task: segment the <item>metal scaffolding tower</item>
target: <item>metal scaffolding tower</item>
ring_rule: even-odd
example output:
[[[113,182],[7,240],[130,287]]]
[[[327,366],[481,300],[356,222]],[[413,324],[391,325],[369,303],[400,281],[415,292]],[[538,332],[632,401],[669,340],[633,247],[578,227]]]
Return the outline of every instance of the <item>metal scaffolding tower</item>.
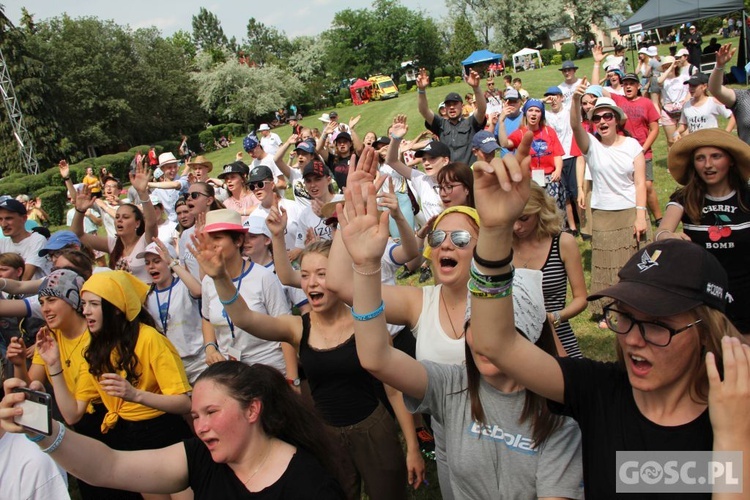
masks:
[[[0,49],[0,89],[8,118],[11,124],[14,136],[19,148],[23,168],[29,175],[36,175],[39,171],[39,167],[34,148],[33,141],[24,123],[24,119],[3,54]]]

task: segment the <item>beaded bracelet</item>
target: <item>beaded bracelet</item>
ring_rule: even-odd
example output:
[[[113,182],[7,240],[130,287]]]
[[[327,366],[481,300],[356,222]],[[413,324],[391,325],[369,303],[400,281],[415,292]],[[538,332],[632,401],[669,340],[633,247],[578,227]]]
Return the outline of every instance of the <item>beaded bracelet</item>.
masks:
[[[232,304],[238,300],[239,296],[239,291],[237,288],[236,291],[233,297],[226,301],[219,299],[219,300],[222,305],[227,306]]]
[[[26,434],[26,438],[30,441],[34,443],[37,443],[44,439],[46,436],[42,434],[40,434],[33,438]]]
[[[58,421],[59,430],[56,438],[54,442],[47,448],[40,451],[48,454],[54,452],[60,445],[65,435],[66,430],[64,425]]]
[[[378,268],[372,271],[367,272],[363,272],[356,268],[354,263],[352,263],[352,267],[353,271],[360,275],[365,276],[372,276],[380,272],[381,272],[382,266],[378,266]]]
[[[365,314],[358,314],[354,312],[352,307],[351,313],[354,320],[359,321],[368,321],[373,319],[377,317],[384,312],[385,306],[384,302],[382,299],[380,306],[375,310],[369,313]]]
[[[476,246],[473,252],[473,257],[475,262],[483,267],[490,269],[496,269],[504,267],[511,263],[513,259],[514,254],[512,249],[507,257],[503,259],[498,261],[494,261],[486,260],[480,257],[477,253]]]

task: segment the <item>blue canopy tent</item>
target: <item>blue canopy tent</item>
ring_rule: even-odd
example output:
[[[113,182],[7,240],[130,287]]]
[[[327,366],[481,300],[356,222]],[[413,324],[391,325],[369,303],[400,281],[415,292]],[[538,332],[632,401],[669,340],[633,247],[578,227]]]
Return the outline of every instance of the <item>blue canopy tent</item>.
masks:
[[[465,67],[475,65],[475,64],[486,63],[499,62],[503,57],[503,55],[494,53],[488,50],[482,50],[473,52],[467,59],[463,60],[461,64]]]

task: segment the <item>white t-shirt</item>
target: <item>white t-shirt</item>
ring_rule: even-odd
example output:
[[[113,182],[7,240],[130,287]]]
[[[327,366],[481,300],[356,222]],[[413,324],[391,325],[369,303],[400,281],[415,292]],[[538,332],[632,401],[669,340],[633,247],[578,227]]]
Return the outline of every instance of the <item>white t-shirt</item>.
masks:
[[[22,434],[5,433],[0,439],[0,499],[47,500],[69,499],[67,476],[66,472],[48,455],[42,452],[38,446],[30,441]]]
[[[191,236],[195,230],[195,225],[189,228],[184,230],[179,240],[179,258],[182,265],[187,268],[190,273],[198,280],[201,280],[200,271],[200,267],[196,259],[188,249],[188,245],[192,245]]]
[[[274,177],[274,181],[280,177],[284,177],[282,173],[276,164],[272,154],[268,154],[262,159],[254,159],[250,168],[251,170],[255,167],[262,165],[267,166],[272,172]]]
[[[163,223],[158,225],[158,239],[162,241],[166,245],[174,245],[174,240],[173,240],[177,223],[171,221],[168,219]]]
[[[122,255],[121,260],[122,264],[116,269],[127,271],[129,272],[145,283],[150,283],[151,279],[150,275],[146,269],[144,258],[138,258],[137,255],[144,252],[147,245],[145,234],[138,239],[138,240],[129,256]],[[110,255],[114,248],[117,240],[117,238],[108,238],[108,247]]]
[[[563,94],[562,98],[562,102],[564,107],[569,109],[572,102],[572,97],[575,91],[575,90],[582,81],[580,78],[572,84],[568,84],[563,81],[562,83],[558,84],[558,88],[560,88]]]
[[[591,173],[593,185],[592,190],[591,207],[595,209],[608,210],[620,210],[636,207],[636,191],[634,181],[634,160],[642,151],[641,146],[636,139],[626,137],[619,145],[607,147],[598,141],[593,135],[589,134],[589,148],[585,156],[587,165]]]
[[[11,238],[6,238],[0,239],[0,253],[15,253],[21,256],[24,260],[26,264],[34,265],[38,268],[31,279],[41,279],[51,271],[51,262],[44,257],[40,257],[38,253],[45,245],[47,241],[45,237],[38,233],[34,232],[30,232],[28,236],[17,243],[14,243]]]
[[[285,293],[289,301],[290,306],[299,308],[303,306],[309,302],[308,298],[303,291],[299,288],[294,287],[290,286],[282,285]],[[275,274],[275,265],[273,261],[263,267],[269,270]]]
[[[674,78],[668,78],[663,82],[661,92],[662,104],[666,111],[671,111],[670,106],[673,105],[678,105],[684,101],[688,94],[688,89],[684,82],[688,80],[688,76],[681,75]]]
[[[418,170],[412,170],[410,180],[414,190],[414,194],[422,209],[422,216],[427,220],[434,216],[439,215],[444,209],[439,194],[436,189],[437,183],[435,179]]]
[[[713,98],[709,97],[701,106],[697,106],[693,105],[692,101],[688,101],[683,108],[679,123],[687,125],[689,133],[693,133],[699,130],[719,127],[717,116],[721,115],[728,119],[732,116],[732,112]]]
[[[291,185],[295,203],[299,205],[301,210],[310,206],[311,206],[311,198],[305,187],[303,177],[299,169],[290,166],[291,170],[289,180],[289,184]]]
[[[549,110],[545,113],[547,125],[551,126],[555,131],[562,146],[564,151],[563,159],[571,158],[571,149],[573,141],[573,132],[570,123],[570,108],[563,107],[560,111],[556,113]]]
[[[179,189],[164,189],[158,188],[152,190],[151,194],[159,199],[168,218],[172,222],[177,223],[177,217],[175,209],[175,204],[178,200],[179,197],[182,192],[188,192],[189,184],[186,178],[177,178],[175,180],[180,182],[181,186]]]
[[[300,215],[303,209],[295,201],[282,198],[279,201],[279,206],[285,210],[287,215],[287,224],[285,238],[285,242],[286,250],[294,249],[297,235]],[[260,204],[253,212],[250,217],[260,217],[264,219],[268,217],[269,211]]]
[[[261,147],[267,154],[272,156],[276,153],[278,149],[283,143],[280,138],[276,133],[271,132],[266,136],[262,136],[260,140]]]
[[[325,220],[314,213],[312,207],[308,207],[300,213],[296,236],[295,248],[305,249],[305,242],[307,238],[307,230],[312,229],[316,236],[324,240],[333,240],[333,229],[325,224]],[[338,201],[343,200],[343,195],[334,195],[331,201]]]
[[[174,278],[171,286],[162,290],[155,289],[147,295],[145,304],[146,308],[156,322],[158,329],[163,332],[176,348],[184,365],[188,380],[192,384],[200,373],[207,368],[203,351],[203,338],[201,328],[200,299],[191,297],[187,286],[178,278]]]
[[[102,222],[108,237],[116,237],[115,218],[109,214],[106,210],[100,208]],[[111,210],[116,211],[119,206],[110,204],[105,201],[102,202]]]
[[[242,357],[238,360],[248,364],[260,363],[278,369],[283,375],[287,372],[280,343],[262,340],[231,324],[229,318],[219,300],[213,280],[207,275],[202,282],[202,315],[214,328],[220,353],[227,358],[230,348],[239,349]],[[275,317],[292,313],[288,301],[278,277],[262,266],[256,265],[251,262],[244,262],[244,272],[234,282],[249,309]]]

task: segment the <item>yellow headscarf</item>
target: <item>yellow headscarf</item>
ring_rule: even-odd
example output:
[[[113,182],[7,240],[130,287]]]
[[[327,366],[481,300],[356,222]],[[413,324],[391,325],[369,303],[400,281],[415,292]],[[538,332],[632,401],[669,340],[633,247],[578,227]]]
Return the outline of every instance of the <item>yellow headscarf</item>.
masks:
[[[109,271],[93,274],[84,284],[80,293],[87,291],[95,294],[109,302],[125,314],[127,320],[131,321],[135,319],[141,310],[149,290],[149,286],[144,283],[133,275],[124,271]]]
[[[447,215],[453,213],[462,213],[474,220],[478,227],[480,224],[480,219],[477,211],[473,208],[466,206],[461,205],[450,207],[441,212],[435,220],[432,226],[431,230],[434,230],[442,219]],[[423,256],[430,261],[432,249],[427,243],[424,248]]]

